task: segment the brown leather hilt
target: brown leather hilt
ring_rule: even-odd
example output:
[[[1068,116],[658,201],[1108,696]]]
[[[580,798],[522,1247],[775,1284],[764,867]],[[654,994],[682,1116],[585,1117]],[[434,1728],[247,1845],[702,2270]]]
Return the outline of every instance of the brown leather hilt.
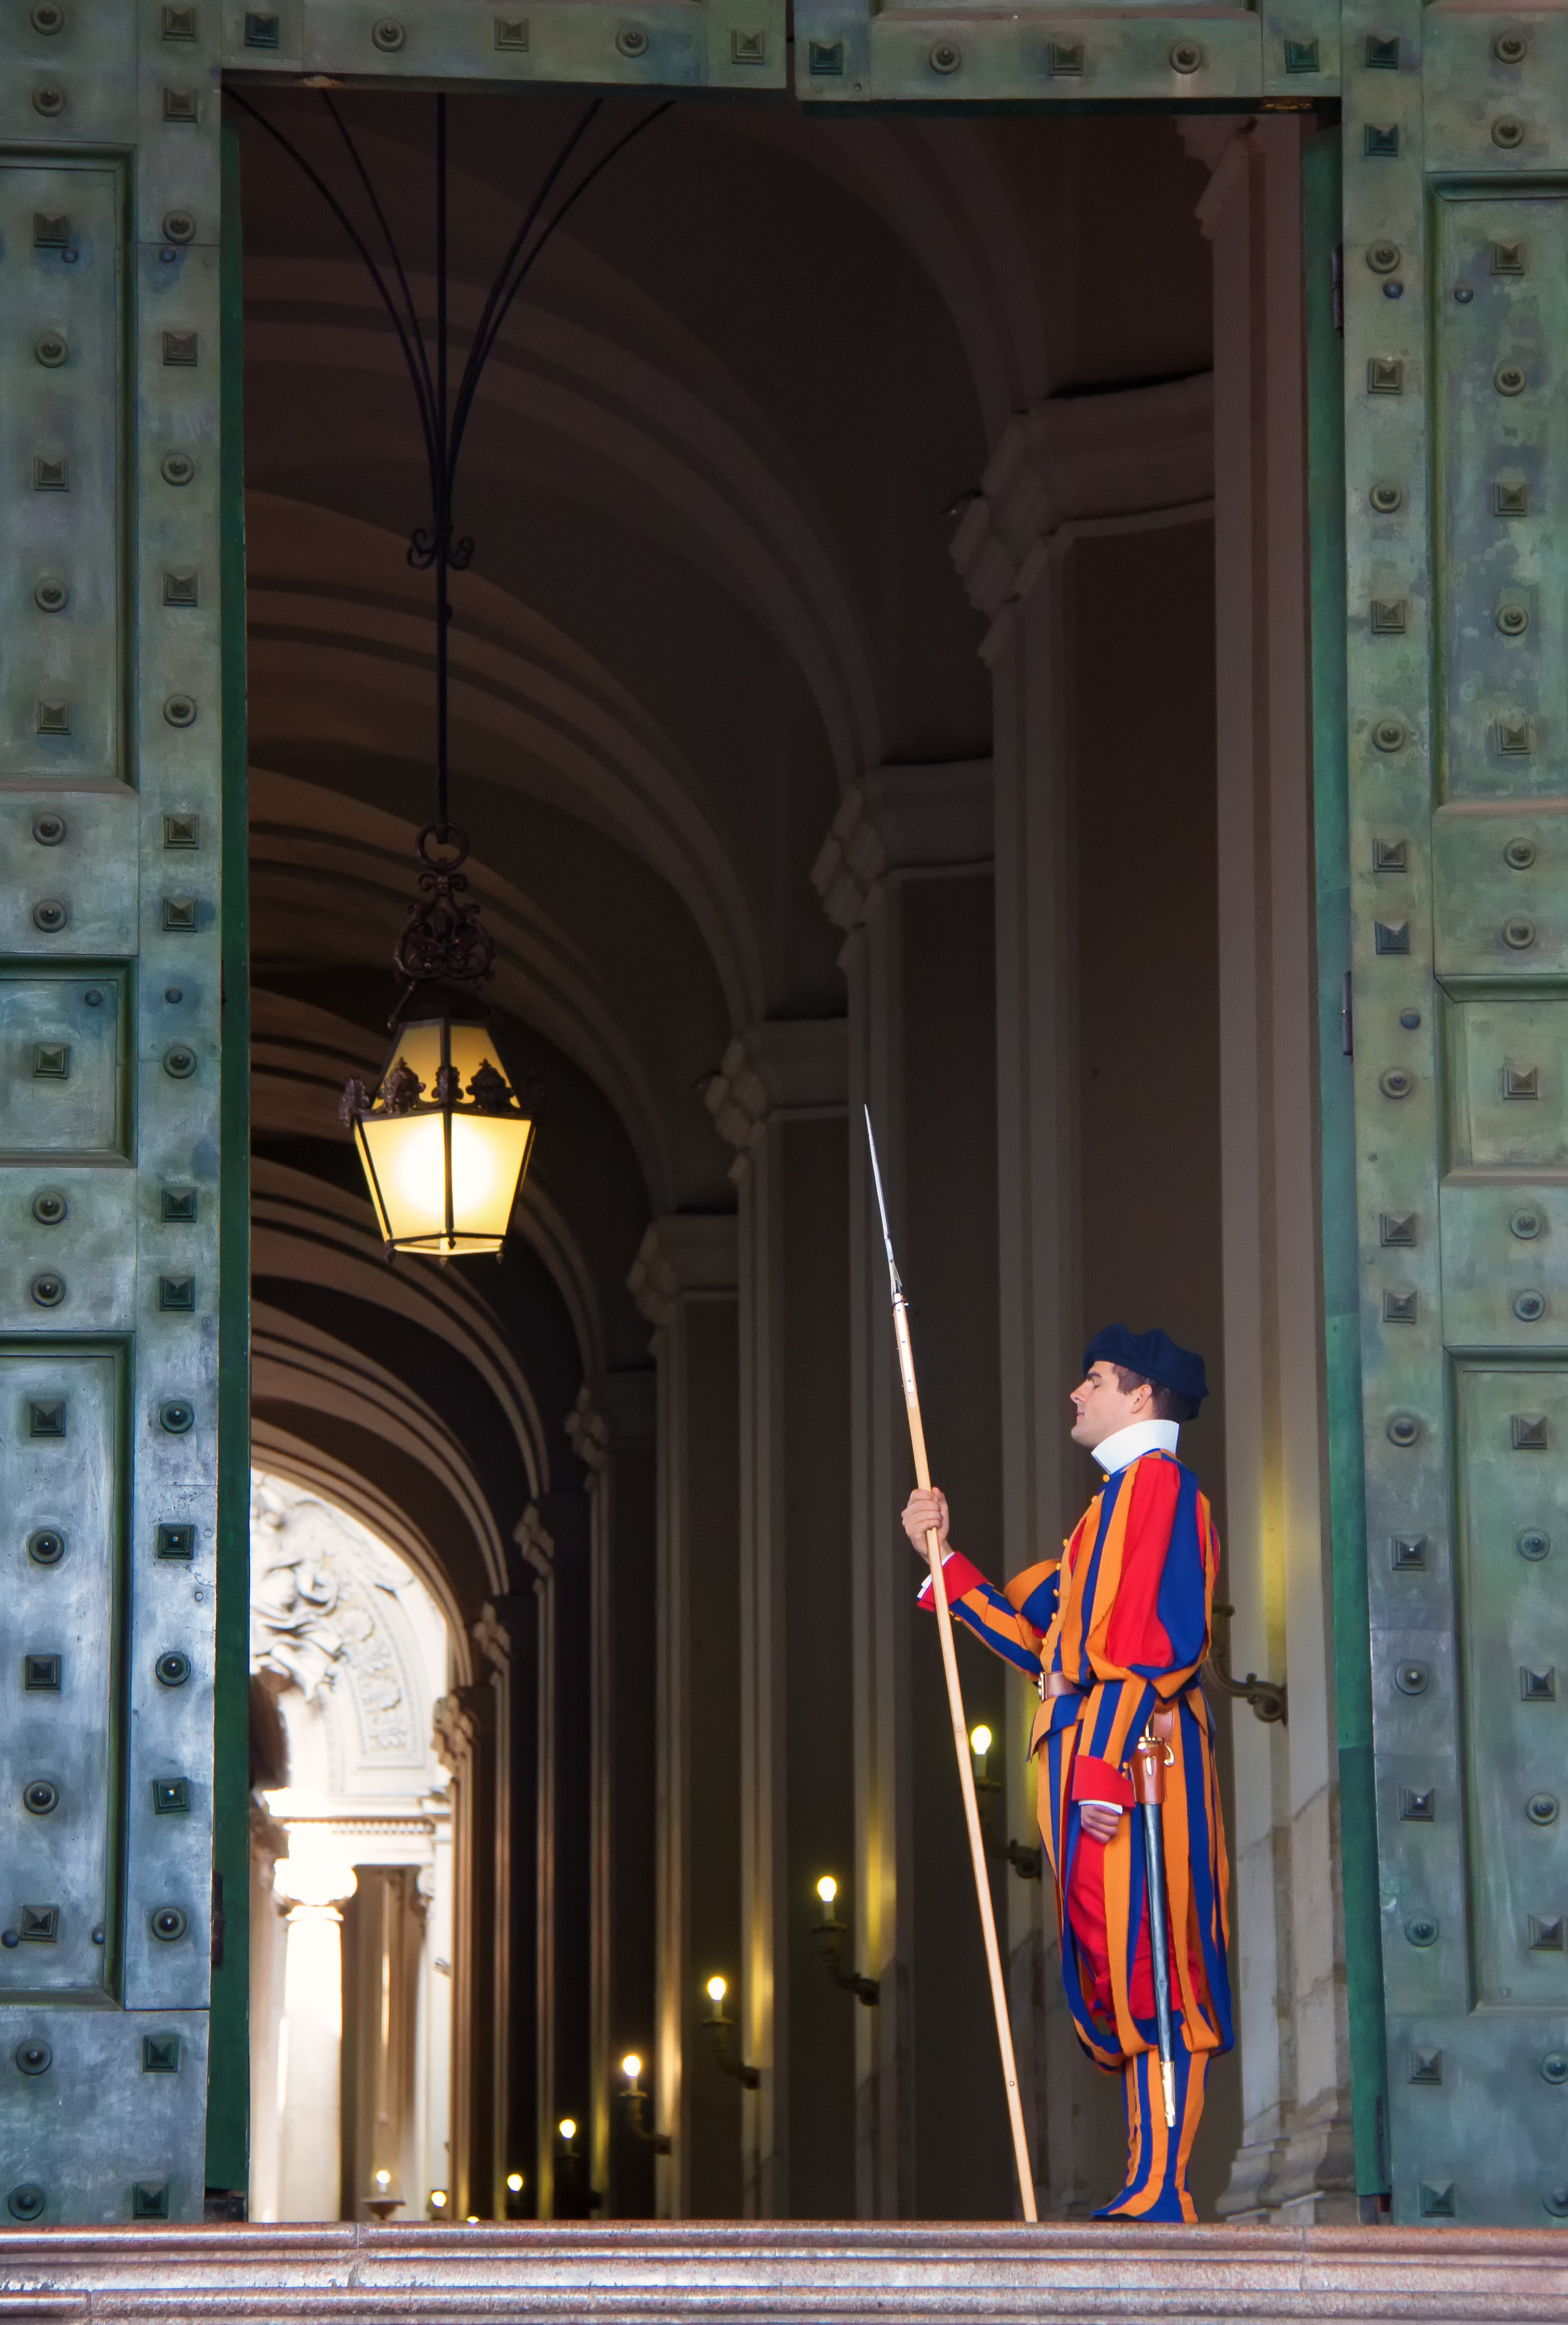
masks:
[[[1176,1713],[1174,1707],[1164,1706],[1153,1712],[1144,1734],[1134,1749],[1132,1759],[1132,1780],[1135,1800],[1140,1805],[1163,1805],[1166,1795],[1166,1769],[1174,1756],[1170,1744],[1175,1732]]]

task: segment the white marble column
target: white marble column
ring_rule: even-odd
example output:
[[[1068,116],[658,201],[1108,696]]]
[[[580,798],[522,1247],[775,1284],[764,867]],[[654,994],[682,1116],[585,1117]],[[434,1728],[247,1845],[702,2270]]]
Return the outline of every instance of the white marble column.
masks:
[[[1084,1323],[1080,1271],[1078,832],[1075,804],[1083,703],[1075,669],[1075,553],[1081,543],[1208,521],[1212,468],[1210,381],[1199,379],[1043,403],[1010,422],[955,533],[952,551],[971,598],[991,623],[982,650],[993,675],[996,885],[996,1020],[1002,1498],[1001,1571],[1015,1572],[1053,1551],[1077,1514],[1083,1474],[1067,1444],[1066,1394],[1080,1374]],[[1053,1910],[1043,1885],[1009,1882],[1007,1927],[1015,2036],[1042,2213],[1080,2213],[1093,2192],[1092,2129],[1103,2145],[1113,2112],[1074,2037],[1061,1992]],[[1020,1839],[1038,1831],[1033,1775],[1023,1753],[1036,1700],[1028,1687],[1010,1679],[1006,1721],[1009,1829]],[[1115,801],[1105,801],[1103,839],[1114,846]]]
[[[1229,2215],[1314,2222],[1356,2218],[1337,1856],[1329,1548],[1322,1489],[1321,1274],[1314,1160],[1316,1152],[1301,152],[1302,123],[1286,117],[1184,124],[1184,141],[1213,171],[1198,215],[1214,252],[1216,607],[1221,891],[1222,1088],[1230,1589],[1236,1607],[1232,1663],[1288,1680],[1289,1727],[1261,1727],[1244,1704],[1235,1707],[1235,1884],[1244,2132],[1223,2209]]]
[[[846,1814],[853,1717],[844,1621],[848,1610],[848,1288],[844,1250],[846,1025],[840,1019],[760,1024],[732,1042],[706,1096],[719,1131],[738,1151],[730,1174],[739,1191],[741,1440],[742,1993],[739,2023],[745,2056],[768,2070],[745,2116],[744,2200],[748,2217],[810,2217],[853,2209],[853,2156],[847,2122],[853,2098],[853,2002],[830,1985],[809,1933],[815,1875],[846,1872],[853,1836]]]
[[[651,1323],[658,1376],[658,1633],[650,1648],[658,1656],[658,1912],[654,2123],[672,2139],[672,2153],[659,2160],[657,2199],[660,2217],[736,2215],[741,2204],[742,2091],[716,2068],[702,2030],[702,1981],[712,1973],[726,1977],[733,1994],[739,1985],[739,1435],[735,1217],[679,1214],[659,1218],[649,1227],[628,1280],[640,1309]]]
[[[355,1891],[356,1876],[343,1853],[309,1848],[296,1837],[290,1857],[277,1861],[272,1892],[284,1910],[287,1933],[282,2015],[279,2029],[280,2120],[277,2217],[281,2220],[337,2220],[341,2213],[342,1905]]]

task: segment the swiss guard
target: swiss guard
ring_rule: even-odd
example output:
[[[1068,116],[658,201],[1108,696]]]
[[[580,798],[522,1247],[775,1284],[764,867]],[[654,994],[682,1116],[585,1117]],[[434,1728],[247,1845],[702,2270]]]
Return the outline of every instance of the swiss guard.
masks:
[[[1038,1818],[1054,1882],[1065,1989],[1079,2040],[1100,2069],[1121,2074],[1130,2135],[1126,2185],[1094,2218],[1155,2222],[1195,2221],[1186,2175],[1210,2061],[1233,2042],[1227,1959],[1229,1874],[1209,1706],[1195,1681],[1208,1652],[1219,1548],[1208,1502],[1176,1454],[1180,1423],[1194,1417],[1208,1389],[1203,1361],[1156,1329],[1139,1335],[1115,1325],[1097,1334],[1085,1351],[1085,1378],[1073,1393],[1073,1441],[1091,1451],[1106,1477],[1059,1558],[1031,1566],[999,1590],[947,1542],[947,1501],[936,1488],[911,1495],[902,1522],[917,1547],[936,1528],[953,1616],[1036,1682],[1041,1697],[1028,1750],[1039,1757]]]

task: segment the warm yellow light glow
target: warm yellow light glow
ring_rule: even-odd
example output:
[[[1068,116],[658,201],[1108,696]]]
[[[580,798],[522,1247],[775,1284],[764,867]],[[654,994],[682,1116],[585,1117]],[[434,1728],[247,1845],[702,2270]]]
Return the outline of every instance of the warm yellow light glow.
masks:
[[[429,2194],[429,2204],[431,2209],[438,2211],[445,2209],[448,2200],[447,2192],[443,2189],[433,2189]]]
[[[516,2171],[507,2175],[506,2185],[509,2191],[514,2194],[520,2193],[523,2186],[523,2175]]]
[[[816,1893],[824,1904],[830,1904],[834,1903],[838,1894],[838,1885],[835,1878],[830,1875],[824,1875],[816,1883]]]
[[[988,1754],[993,1739],[991,1728],[981,1723],[972,1730],[970,1741],[975,1756],[982,1758]]]
[[[474,2215],[466,2216],[466,2225],[479,2225],[479,2216]]]
[[[385,1242],[397,1247],[440,1255],[499,1252],[503,1243],[518,1189],[527,1166],[533,1130],[531,1118],[517,1111],[484,1112],[468,1096],[469,1085],[483,1066],[503,1075],[491,1036],[484,1027],[437,1018],[403,1028],[383,1083],[403,1067],[419,1080],[419,1111],[397,1114],[374,1111],[355,1116],[355,1137]],[[456,1103],[436,1110],[433,1101],[444,1041],[459,1088]],[[450,1166],[450,1227],[448,1230],[447,1162]]]
[[[709,1997],[715,2004],[722,2003],[727,1991],[727,1981],[721,1976],[715,1976],[709,1978],[706,1984],[706,1991]]]
[[[378,2188],[384,2190],[391,2185],[391,2172],[383,2168],[375,2172],[374,2177]]]
[[[629,2082],[634,2084],[639,2079],[641,2070],[641,2060],[638,2054],[632,2052],[625,2055],[622,2062],[623,2071]]]
[[[410,1249],[470,1253],[496,1250],[503,1241],[531,1136],[532,1125],[521,1117],[430,1114],[360,1120],[355,1129],[386,1240]],[[450,1121],[453,1235],[447,1237],[445,1177],[446,1125]]]
[[[558,2126],[560,2136],[564,2142],[569,2143],[576,2136],[577,2126],[576,2120],[568,2117],[561,2119]]]

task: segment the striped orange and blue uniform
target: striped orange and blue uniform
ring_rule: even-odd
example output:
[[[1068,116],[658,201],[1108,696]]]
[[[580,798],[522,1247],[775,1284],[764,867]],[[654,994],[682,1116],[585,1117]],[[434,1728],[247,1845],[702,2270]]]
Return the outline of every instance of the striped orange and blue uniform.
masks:
[[[999,1591],[956,1552],[944,1570],[955,1617],[1044,1689],[1054,1672],[1065,1692],[1044,1695],[1029,1742],[1039,1761],[1038,1804],[1042,1836],[1053,1872],[1065,1992],[1079,2040],[1101,2068],[1123,2073],[1130,2144],[1128,2184],[1105,2213],[1111,2217],[1192,2220],[1196,2215],[1185,2186],[1186,2162],[1203,2106],[1207,2060],[1233,2043],[1227,1957],[1229,1873],[1209,1707],[1195,1679],[1208,1651],[1219,1546],[1210,1510],[1194,1476],[1172,1453],[1148,1451],[1108,1477],[1056,1561],[1031,1567]],[[1083,1801],[1134,1806],[1128,1761],[1152,1713],[1165,1704],[1176,1709],[1162,1822],[1174,2008],[1176,2012],[1177,2126],[1167,2134],[1160,2096],[1155,2023],[1142,1820],[1124,1812],[1112,1843],[1101,1845],[1081,1828]]]

